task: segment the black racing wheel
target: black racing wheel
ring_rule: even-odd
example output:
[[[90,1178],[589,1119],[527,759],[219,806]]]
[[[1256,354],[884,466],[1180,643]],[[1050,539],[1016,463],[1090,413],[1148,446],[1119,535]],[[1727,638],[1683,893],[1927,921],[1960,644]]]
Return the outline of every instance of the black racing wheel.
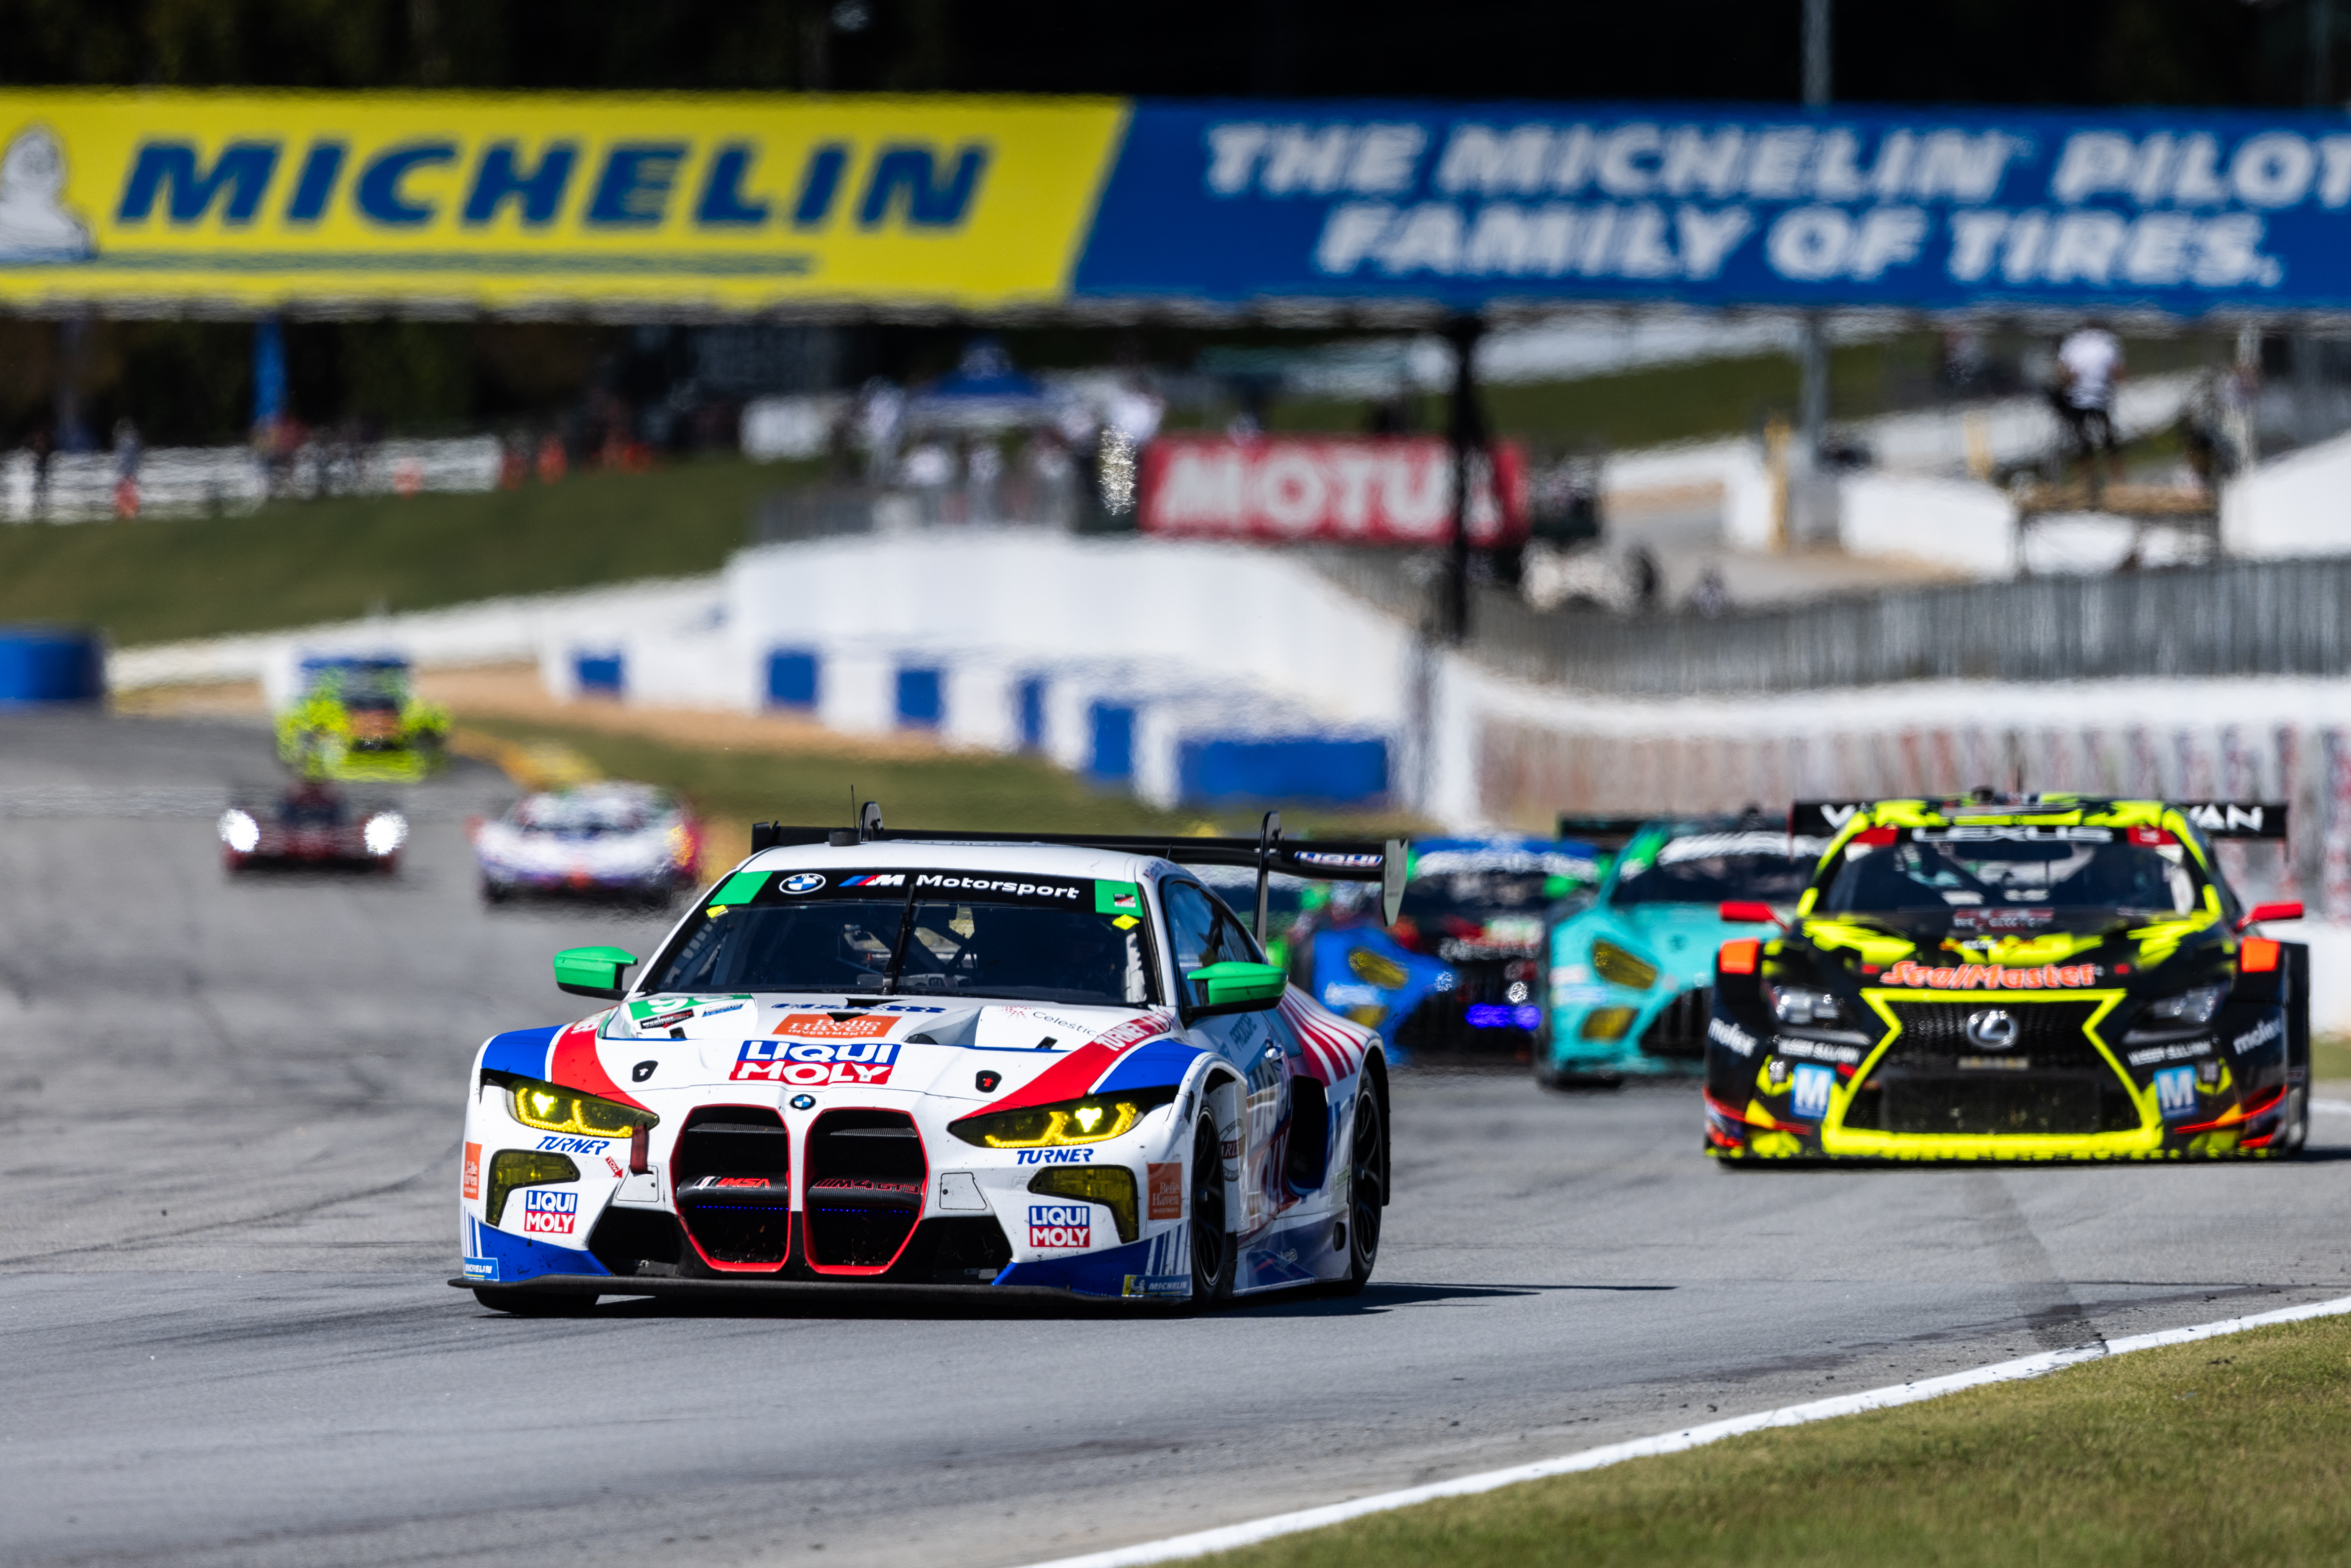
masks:
[[[1346,1244],[1350,1264],[1348,1276],[1338,1287],[1341,1294],[1352,1294],[1362,1291],[1371,1279],[1376,1263],[1386,1191],[1387,1150],[1385,1127],[1378,1098],[1366,1079],[1358,1087],[1350,1144],[1348,1214]]]
[[[1205,1112],[1196,1124],[1192,1154],[1189,1246],[1192,1281],[1192,1305],[1195,1311],[1206,1310],[1229,1299],[1233,1285],[1238,1248],[1228,1217],[1222,1147],[1213,1113]]]

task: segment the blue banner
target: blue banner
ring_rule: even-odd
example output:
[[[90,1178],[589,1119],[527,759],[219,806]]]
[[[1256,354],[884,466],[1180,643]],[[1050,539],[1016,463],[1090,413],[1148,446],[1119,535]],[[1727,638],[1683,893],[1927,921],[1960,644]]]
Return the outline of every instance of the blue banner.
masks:
[[[2351,120],[2332,113],[2000,112],[1870,109],[1814,112],[1764,107],[1233,103],[1208,106],[1144,102],[1134,108],[1071,281],[1076,297],[1205,299],[1240,305],[1288,299],[1420,301],[1458,309],[1510,301],[1662,300],[1705,306],[1879,307],[1936,310],[2013,307],[2204,314],[2351,311]]]

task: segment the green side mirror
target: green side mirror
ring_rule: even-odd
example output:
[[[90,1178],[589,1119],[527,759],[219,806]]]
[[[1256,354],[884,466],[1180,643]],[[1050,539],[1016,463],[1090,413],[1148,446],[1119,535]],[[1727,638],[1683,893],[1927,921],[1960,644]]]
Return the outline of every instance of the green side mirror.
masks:
[[[1287,985],[1287,974],[1280,965],[1229,961],[1203,967],[1186,977],[1193,997],[1192,1011],[1196,1014],[1263,1010],[1277,1005]]]
[[[636,956],[616,946],[590,946],[564,950],[554,956],[553,965],[556,984],[564,992],[615,1000],[624,994],[622,971],[640,961]]]

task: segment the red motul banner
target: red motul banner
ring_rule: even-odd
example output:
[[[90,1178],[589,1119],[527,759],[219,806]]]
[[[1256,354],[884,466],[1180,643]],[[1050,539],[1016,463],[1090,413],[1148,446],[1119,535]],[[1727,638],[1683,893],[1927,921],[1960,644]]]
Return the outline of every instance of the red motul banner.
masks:
[[[1435,546],[1448,539],[1453,510],[1453,455],[1447,442],[1437,437],[1268,436],[1255,439],[1178,434],[1159,437],[1143,454],[1138,510],[1143,531],[1164,536]],[[1480,464],[1473,473],[1469,521],[1472,542],[1482,548],[1521,542],[1528,534],[1525,463],[1520,447],[1505,443],[1495,445],[1493,466],[1502,497],[1499,508]]]

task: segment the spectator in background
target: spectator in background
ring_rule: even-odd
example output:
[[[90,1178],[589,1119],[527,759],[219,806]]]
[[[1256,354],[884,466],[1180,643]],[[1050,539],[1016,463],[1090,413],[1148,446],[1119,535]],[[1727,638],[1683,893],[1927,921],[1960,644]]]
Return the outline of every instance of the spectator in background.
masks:
[[[2112,417],[2113,399],[2124,373],[2124,354],[2119,341],[2102,321],[2094,319],[2067,337],[2060,346],[2057,360],[2055,405],[2074,446],[2095,483],[2098,454],[2104,452],[2110,478],[2118,483],[2123,476]]]
[[[1985,395],[1991,389],[1991,359],[1983,331],[1972,326],[1961,326],[1946,330],[1942,340],[1939,373],[1946,388],[1962,397]]]
[[[1628,554],[1627,562],[1635,612],[1647,614],[1656,609],[1662,586],[1662,574],[1656,558],[1646,546],[1637,546]]]
[[[1164,419],[1165,409],[1165,401],[1151,392],[1136,379],[1131,379],[1111,401],[1107,422],[1123,434],[1134,448],[1140,450],[1154,439]]]
[[[1689,601],[1690,606],[1700,616],[1710,619],[1719,617],[1729,610],[1730,602],[1724,580],[1719,569],[1709,566],[1702,573],[1692,589]]]
[[[870,478],[883,483],[897,466],[898,446],[903,428],[906,399],[904,391],[883,377],[870,378],[859,392],[855,415],[858,442],[866,454]]]
[[[49,507],[54,440],[51,429],[47,423],[35,427],[28,440],[33,463],[31,516],[36,519],[46,519]]]
[[[143,456],[143,449],[137,425],[125,416],[118,421],[113,433],[115,480],[113,497],[114,514],[119,519],[137,517],[140,508],[139,476]]]

